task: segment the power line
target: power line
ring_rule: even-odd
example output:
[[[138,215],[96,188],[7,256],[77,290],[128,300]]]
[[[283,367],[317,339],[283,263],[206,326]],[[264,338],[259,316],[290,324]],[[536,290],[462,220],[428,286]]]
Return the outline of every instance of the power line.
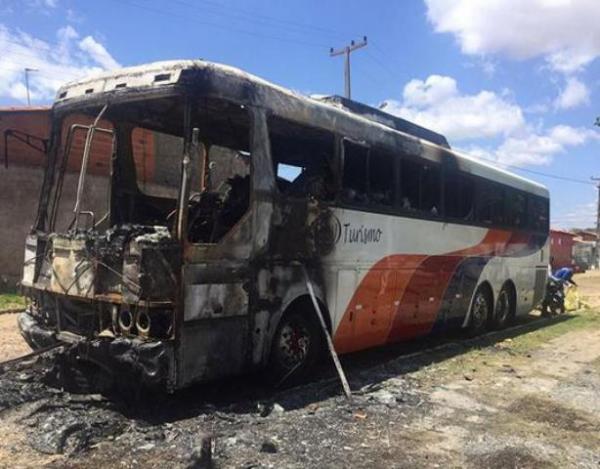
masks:
[[[23,71],[23,68],[32,64],[30,63],[15,61],[11,60],[10,63],[12,65],[17,65],[14,67],[8,67],[10,66],[0,64],[0,70],[5,70],[19,72]],[[52,72],[50,68],[35,64],[38,68],[41,73],[36,73],[36,76],[41,76],[50,79],[61,81],[59,77],[48,75]],[[81,78],[86,76],[85,73],[80,74],[71,72],[66,72],[64,69],[60,70],[60,75],[73,78]],[[58,69],[66,67],[70,67],[77,68],[77,65],[51,64],[49,65]]]
[[[566,176],[561,176],[559,175],[546,173],[515,165],[500,162],[492,159],[479,156],[476,158],[490,162],[496,165],[514,169],[549,178],[570,182],[588,185],[593,185],[595,184],[587,180],[579,179]]]
[[[190,3],[183,0],[172,0],[175,2],[187,6],[191,8],[200,10],[204,9],[218,16],[237,18],[246,22],[260,23],[288,29],[291,27],[300,30],[317,32],[321,34],[326,34],[332,36],[341,36],[345,33],[328,28],[325,28],[306,23],[282,19],[271,16],[256,13],[256,11],[240,8],[233,9],[229,6],[227,11],[223,10],[223,5],[217,2],[206,0],[196,3]],[[208,8],[202,4],[212,5],[215,8]]]
[[[199,25],[209,26],[214,28],[261,38],[299,44],[314,47],[324,48],[327,46],[323,43],[319,43],[293,38],[261,33],[254,31],[231,27],[231,25],[224,25],[206,21],[201,16],[195,15],[184,15],[178,14],[172,11],[160,9],[125,0],[111,0],[121,5],[127,5],[149,11],[158,14],[162,16],[166,15]],[[201,20],[197,20],[196,18],[202,18]]]

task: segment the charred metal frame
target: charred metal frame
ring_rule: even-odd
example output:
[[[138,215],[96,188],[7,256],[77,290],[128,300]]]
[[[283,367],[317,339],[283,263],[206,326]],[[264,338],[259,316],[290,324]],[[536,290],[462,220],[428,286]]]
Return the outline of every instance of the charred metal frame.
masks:
[[[123,305],[135,303],[138,308],[173,311],[173,327],[168,336],[157,339],[140,336],[70,338],[66,335],[53,335],[54,340],[70,340],[76,343],[80,353],[88,359],[121,369],[130,368],[142,376],[142,381],[172,389],[185,386],[196,380],[208,380],[265,366],[269,358],[272,337],[282,316],[292,308],[311,306],[304,269],[330,329],[334,321],[326,307],[327,289],[322,259],[334,248],[330,236],[321,236],[331,225],[333,203],[314,200],[285,198],[278,192],[272,161],[267,118],[271,116],[330,132],[335,138],[336,177],[339,184],[343,157],[343,139],[396,150],[439,164],[454,157],[444,146],[424,144],[422,140],[334,105],[307,99],[229,68],[201,62],[187,62],[178,69],[180,75],[174,84],[136,88],[116,85],[113,90],[65,98],[67,92],[61,93],[53,109],[53,128],[50,141],[48,167],[44,181],[36,224],[27,242],[24,281],[25,290],[42,306],[52,298],[58,309],[69,300],[72,292],[51,292],[39,279],[45,265],[52,262],[49,246],[54,240],[52,232],[55,214],[48,218],[52,186],[57,170],[64,171],[64,165],[57,166],[61,117],[75,110],[99,110],[106,106],[163,98],[181,97],[185,100],[183,122],[184,150],[181,159],[181,182],[177,199],[177,216],[172,234],[162,237],[170,251],[148,239],[161,233],[131,234],[131,240],[141,239],[127,247],[127,256],[136,259],[116,273],[123,293],[86,296],[78,300],[77,308],[107,312],[112,319],[122,311]],[[212,244],[193,244],[187,238],[190,154],[200,151],[198,128],[192,128],[192,105],[200,98],[209,98],[235,104],[247,111],[250,128],[250,198],[248,211],[219,243]],[[160,284],[164,291],[171,289],[169,300],[140,297],[141,292],[150,290],[146,284],[131,285],[142,268],[144,244],[154,258],[151,263],[153,277],[169,279]],[[47,343],[48,328],[38,322],[25,321],[29,340]],[[75,236],[65,242],[70,256],[92,238]],[[130,357],[138,357],[143,366],[136,368]],[[105,268],[96,257],[92,269]],[[155,77],[167,76],[173,71],[161,70]]]
[[[410,153],[420,152],[418,139],[401,138],[383,126],[366,126],[362,119],[328,105],[302,100],[284,90],[249,80],[246,76],[211,67],[193,67],[183,70],[177,84],[146,91],[122,88],[113,91],[73,98],[55,104],[48,167],[41,196],[37,221],[32,236],[46,242],[45,246],[38,245],[26,263],[39,257],[48,259],[48,240],[53,237],[47,233],[49,197],[56,170],[64,171],[64,163],[57,168],[60,122],[62,117],[75,110],[98,110],[112,105],[162,97],[183,96],[186,101],[184,120],[184,153],[181,160],[182,172],[174,236],[181,247],[180,270],[174,269],[175,283],[171,305],[175,321],[170,338],[157,341],[141,338],[75,339],[59,332],[55,339],[74,341],[84,357],[99,363],[114,363],[120,353],[107,351],[115,344],[125,348],[128,343],[132,354],[144,354],[147,346],[161,359],[146,367],[144,381],[173,389],[193,382],[246,371],[264,366],[268,361],[273,333],[286,310],[311,301],[303,272],[305,266],[316,296],[326,312],[326,291],[321,258],[331,246],[321,246],[315,238],[331,216],[331,205],[313,200],[284,200],[277,190],[270,151],[267,117],[272,114],[287,120],[324,129],[335,135],[336,158],[339,177],[343,137],[358,141],[385,140],[389,145],[406,147]],[[212,245],[196,245],[187,241],[187,208],[190,152],[198,150],[199,131],[191,128],[191,102],[200,97],[208,97],[233,103],[248,110],[250,126],[251,176],[249,210],[235,228],[219,243]],[[82,300],[92,309],[109,308],[115,310],[127,295],[120,299],[111,294]],[[291,222],[298,226],[300,238],[289,239],[284,227]],[[35,282],[24,284],[34,298],[40,295]],[[52,293],[58,309],[65,294]],[[139,301],[138,307],[161,307],[149,301]],[[126,292],[128,275],[125,269],[121,275]],[[297,240],[292,260],[288,251]],[[147,374],[147,369],[153,367],[161,372]],[[331,329],[333,319],[327,315],[325,319]],[[40,262],[36,262],[35,275],[41,271]],[[56,213],[49,218],[52,230]],[[100,265],[96,259],[95,270]]]

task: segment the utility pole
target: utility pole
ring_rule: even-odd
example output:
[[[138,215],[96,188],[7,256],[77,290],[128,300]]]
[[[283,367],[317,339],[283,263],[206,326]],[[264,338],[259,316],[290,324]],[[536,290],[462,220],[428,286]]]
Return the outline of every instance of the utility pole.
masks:
[[[25,80],[27,96],[27,103],[29,107],[31,105],[30,98],[29,79],[29,72],[34,72],[39,71],[36,69],[27,67],[24,69],[25,75]]]
[[[598,193],[596,227],[596,231],[595,254],[596,258],[595,260],[597,269],[600,269],[600,178],[596,177],[591,177],[592,181],[596,182],[596,185]],[[594,125],[600,127],[600,117],[597,117]]]
[[[356,43],[353,39],[350,44],[342,48],[336,50],[333,48],[330,49],[330,57],[338,56],[343,54],[345,57],[345,66],[344,70],[345,86],[345,97],[351,100],[351,89],[350,66],[350,53],[354,51],[367,45],[367,37],[363,35],[363,41]]]
[[[595,260],[596,268],[600,270],[600,178],[596,177],[591,177],[592,180],[597,183],[596,186],[598,193],[597,209],[596,230],[595,255]]]

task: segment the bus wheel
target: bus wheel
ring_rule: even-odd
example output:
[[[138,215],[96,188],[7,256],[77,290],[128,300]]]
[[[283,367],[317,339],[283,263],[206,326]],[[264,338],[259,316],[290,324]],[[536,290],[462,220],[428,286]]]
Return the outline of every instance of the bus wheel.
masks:
[[[470,315],[470,319],[467,331],[470,336],[475,336],[481,334],[485,329],[489,319],[491,310],[491,306],[489,296],[484,288],[480,287],[476,292],[471,306]]]
[[[295,311],[284,315],[279,324],[273,339],[269,368],[269,373],[275,384],[282,381],[296,382],[306,377],[313,369],[319,356],[322,342],[318,324],[312,315]]]
[[[501,329],[507,326],[512,313],[513,305],[512,298],[510,293],[507,287],[503,287],[498,296],[494,313],[493,323],[494,329]]]

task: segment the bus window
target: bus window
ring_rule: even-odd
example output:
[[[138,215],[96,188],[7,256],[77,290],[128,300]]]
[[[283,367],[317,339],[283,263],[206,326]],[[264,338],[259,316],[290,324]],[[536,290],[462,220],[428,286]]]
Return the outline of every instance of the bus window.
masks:
[[[491,183],[488,181],[479,181],[478,185],[478,195],[476,216],[476,220],[479,222],[490,225],[504,223],[504,192],[503,188],[496,184]]]
[[[527,203],[526,195],[523,193],[514,189],[506,188],[506,210],[507,224],[513,227],[520,228],[524,228],[527,216],[526,210],[527,206],[526,201]]]
[[[352,204],[364,205],[368,203],[367,190],[367,165],[369,153],[369,148],[363,145],[356,144],[346,140],[344,143],[344,166],[342,186],[342,201]]]
[[[402,160],[401,163],[400,202],[402,210],[414,211],[419,209],[420,179],[420,175],[421,165],[415,161],[409,160]]]
[[[530,226],[533,230],[546,232],[548,230],[549,222],[549,213],[548,200],[538,196],[531,195],[529,201],[529,212]]]
[[[463,174],[456,172],[449,172],[445,178],[444,194],[445,206],[445,214],[447,217],[461,220],[471,220],[473,216],[473,184],[469,177]]]
[[[441,181],[440,168],[435,166],[427,165],[423,165],[421,172],[421,185],[420,210],[434,216],[440,216],[440,203],[441,199],[440,195],[441,189]]]
[[[272,116],[268,121],[273,164],[276,176],[277,186],[282,194],[294,197],[302,197],[311,196],[321,200],[333,200],[335,193],[335,181],[333,169],[334,165],[335,143],[334,136],[328,132],[301,125]]]
[[[403,159],[401,168],[400,199],[400,206],[403,210],[414,211],[419,211],[429,215],[436,216],[440,216],[441,186],[441,176],[440,169],[436,166],[425,164],[407,159]]]
[[[247,212],[250,205],[251,133],[250,117],[246,109],[236,104],[219,100],[205,99],[200,102],[192,119],[192,127],[198,128],[201,142],[203,143],[202,153],[206,153],[206,166],[202,168],[202,162],[192,160],[192,172],[190,180],[190,193],[188,213],[188,240],[193,243],[217,243],[229,232],[233,229]],[[195,177],[193,169],[197,167],[205,169],[200,178]]]
[[[131,141],[133,158],[136,169],[136,181],[139,190],[148,196],[176,199],[179,189],[181,177],[181,166],[180,162],[183,151],[183,137],[179,135],[172,135],[136,126],[131,133]],[[194,178],[198,178],[198,171],[193,169],[192,173]]]
[[[391,206],[393,202],[394,186],[394,158],[391,154],[377,150],[372,150],[370,155],[369,164],[369,201],[374,205]]]

